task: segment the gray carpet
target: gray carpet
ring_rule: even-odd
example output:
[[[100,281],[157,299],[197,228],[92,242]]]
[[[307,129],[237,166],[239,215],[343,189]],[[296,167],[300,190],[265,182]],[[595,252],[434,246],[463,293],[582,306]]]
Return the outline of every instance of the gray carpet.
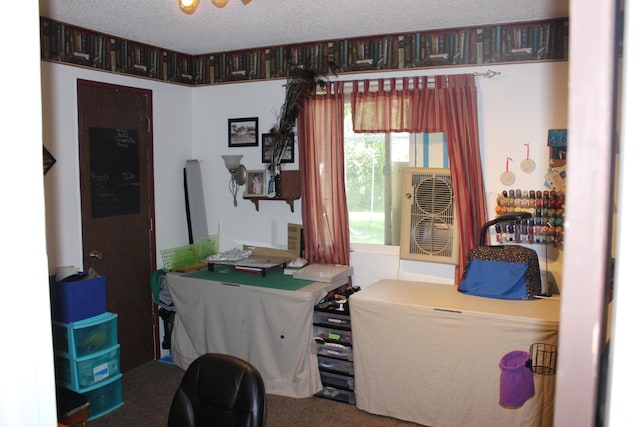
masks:
[[[90,422],[89,427],[162,427],[166,425],[170,405],[174,394],[184,373],[181,369],[175,366],[157,361],[151,361],[124,374],[122,380],[124,405],[113,411]],[[299,399],[273,395],[267,395],[267,408],[266,427],[355,427],[359,426],[374,427],[414,427],[418,425],[386,417],[378,416],[359,410],[356,406],[321,398],[313,397]]]

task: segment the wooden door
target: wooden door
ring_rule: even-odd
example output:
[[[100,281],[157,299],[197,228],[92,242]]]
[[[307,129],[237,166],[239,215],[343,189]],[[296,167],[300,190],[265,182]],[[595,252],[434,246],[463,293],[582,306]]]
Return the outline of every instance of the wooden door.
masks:
[[[107,310],[118,314],[118,335],[121,357],[121,371],[125,372],[155,357],[156,320],[150,287],[150,275],[155,269],[155,236],[153,226],[154,219],[151,114],[151,91],[82,80],[78,80],[78,121],[83,254],[84,270],[92,268],[107,279]]]

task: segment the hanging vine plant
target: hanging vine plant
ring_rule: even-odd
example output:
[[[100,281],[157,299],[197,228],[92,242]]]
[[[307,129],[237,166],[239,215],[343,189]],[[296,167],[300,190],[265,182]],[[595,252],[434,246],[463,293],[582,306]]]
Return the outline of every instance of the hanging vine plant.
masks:
[[[286,90],[285,99],[277,117],[277,123],[272,126],[270,133],[273,142],[270,161],[268,168],[270,173],[277,174],[279,170],[282,158],[289,144],[293,143],[293,136],[300,105],[305,100],[315,95],[317,87],[325,88],[326,82],[322,76],[316,71],[306,67],[304,68],[292,70],[290,75],[286,83]]]

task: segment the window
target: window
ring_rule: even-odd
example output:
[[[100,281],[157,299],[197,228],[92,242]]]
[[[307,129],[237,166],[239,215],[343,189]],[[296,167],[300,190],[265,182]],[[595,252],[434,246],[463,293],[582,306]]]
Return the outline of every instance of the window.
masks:
[[[400,195],[397,189],[401,188],[401,167],[416,165],[411,155],[414,138],[408,133],[374,134],[354,133],[352,128],[351,107],[348,102],[345,106],[344,132],[345,144],[345,172],[347,201],[349,212],[349,220],[351,243],[390,245],[398,245],[400,238]]]
[[[400,241],[401,180],[403,167],[449,167],[444,133],[435,133],[418,135],[406,133],[373,134],[352,132],[351,106],[348,101],[345,105],[344,130],[345,172],[347,201],[349,213],[350,243],[398,246]]]

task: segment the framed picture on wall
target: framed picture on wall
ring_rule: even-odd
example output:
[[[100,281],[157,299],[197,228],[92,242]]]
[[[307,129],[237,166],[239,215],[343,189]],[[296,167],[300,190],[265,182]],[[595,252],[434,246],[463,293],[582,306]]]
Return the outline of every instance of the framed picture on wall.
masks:
[[[567,136],[567,129],[550,129],[548,132],[548,139],[547,144],[549,147],[550,167],[554,167],[565,166],[567,157],[567,147],[568,143]]]
[[[244,195],[246,197],[261,197],[266,195],[267,179],[266,170],[248,170],[247,173],[247,178]]]
[[[262,134],[262,163],[271,163],[274,136],[270,133]],[[294,137],[292,134],[285,149],[281,159],[281,163],[293,163],[295,154],[294,149]]]
[[[228,143],[229,147],[254,146],[258,146],[258,119],[256,116],[251,118],[240,118],[228,119]]]

